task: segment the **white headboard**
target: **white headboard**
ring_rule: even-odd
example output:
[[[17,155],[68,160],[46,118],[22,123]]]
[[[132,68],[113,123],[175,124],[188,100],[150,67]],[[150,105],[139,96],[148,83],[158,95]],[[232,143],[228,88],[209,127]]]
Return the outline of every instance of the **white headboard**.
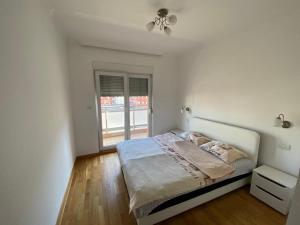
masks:
[[[208,137],[215,140],[219,140],[232,145],[244,151],[249,155],[250,155],[252,160],[257,164],[258,153],[260,140],[260,136],[257,132],[238,127],[234,126],[203,119],[196,117],[191,117],[189,123],[190,131],[195,131],[199,132]]]

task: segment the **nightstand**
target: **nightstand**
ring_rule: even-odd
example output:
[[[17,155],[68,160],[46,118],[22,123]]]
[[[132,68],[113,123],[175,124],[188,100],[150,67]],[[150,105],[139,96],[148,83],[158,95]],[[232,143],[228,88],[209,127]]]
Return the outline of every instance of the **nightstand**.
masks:
[[[295,188],[297,182],[297,178],[281,171],[268,166],[263,165],[257,168],[253,171],[251,186],[250,193],[256,197],[272,207],[282,213],[286,215],[289,210],[291,201]]]

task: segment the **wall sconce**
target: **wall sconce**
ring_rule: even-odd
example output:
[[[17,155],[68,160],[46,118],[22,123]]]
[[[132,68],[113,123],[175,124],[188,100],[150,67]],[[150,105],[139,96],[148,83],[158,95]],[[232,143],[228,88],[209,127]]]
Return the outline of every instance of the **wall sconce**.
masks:
[[[183,112],[187,112],[191,113],[191,108],[190,107],[182,106],[181,109],[181,114],[185,113]]]
[[[275,121],[275,125],[276,127],[280,127],[281,126],[283,128],[290,128],[292,124],[291,123],[290,121],[285,120],[284,115],[285,114],[280,114],[276,117]]]

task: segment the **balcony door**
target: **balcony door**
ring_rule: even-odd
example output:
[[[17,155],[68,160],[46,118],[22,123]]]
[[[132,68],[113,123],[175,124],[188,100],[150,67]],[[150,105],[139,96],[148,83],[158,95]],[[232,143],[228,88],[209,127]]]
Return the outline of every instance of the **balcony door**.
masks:
[[[95,77],[97,97],[99,137],[100,150],[104,150],[113,147],[120,142],[125,140],[143,138],[151,136],[152,114],[151,90],[152,84],[151,75],[123,73],[116,73],[99,71],[95,71]]]

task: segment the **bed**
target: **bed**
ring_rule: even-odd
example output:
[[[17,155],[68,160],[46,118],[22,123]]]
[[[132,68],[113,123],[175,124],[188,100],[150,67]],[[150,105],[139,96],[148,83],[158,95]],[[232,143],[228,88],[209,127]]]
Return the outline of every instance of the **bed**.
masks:
[[[192,117],[189,122],[190,131],[197,131],[214,140],[222,141],[241,149],[248,155],[249,158],[238,160],[230,165],[235,171],[223,177],[214,177],[214,179],[209,179],[203,171],[185,165],[185,160],[180,161],[181,157],[175,154],[169,154],[169,149],[174,150],[175,147],[170,148],[170,146],[193,147],[187,143],[179,136],[171,133],[143,139],[125,141],[117,145],[117,149],[124,178],[130,198],[130,211],[133,212],[139,225],[147,225],[154,224],[178,214],[236,189],[248,183],[250,179],[252,169],[256,166],[258,154],[260,136],[256,132],[241,128],[220,123],[195,117]]]

